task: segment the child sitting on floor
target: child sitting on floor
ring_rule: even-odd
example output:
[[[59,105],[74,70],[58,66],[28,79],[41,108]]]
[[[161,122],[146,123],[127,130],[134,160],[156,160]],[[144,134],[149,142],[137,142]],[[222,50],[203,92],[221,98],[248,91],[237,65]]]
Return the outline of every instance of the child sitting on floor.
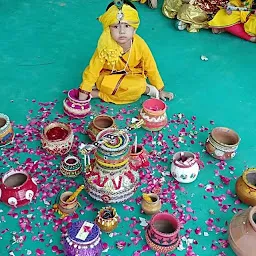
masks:
[[[169,99],[173,99],[173,94],[168,92],[163,91],[164,85],[149,47],[141,37],[135,34],[140,22],[137,10],[133,4],[126,0],[122,1],[119,0],[117,4],[113,2],[109,4],[106,11],[99,19],[103,26],[103,32],[99,39],[97,48],[89,64],[83,74],[83,80],[79,89],[79,100],[86,100],[90,92],[93,98],[100,98],[105,101],[117,104],[125,104],[137,101],[143,94],[164,100]],[[151,84],[147,84],[146,79],[148,78]]]

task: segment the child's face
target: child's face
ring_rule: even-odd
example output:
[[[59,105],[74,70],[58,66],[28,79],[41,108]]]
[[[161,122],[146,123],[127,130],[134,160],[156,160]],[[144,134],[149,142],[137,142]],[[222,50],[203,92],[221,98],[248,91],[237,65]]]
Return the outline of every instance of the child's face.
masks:
[[[111,25],[110,28],[112,38],[120,45],[124,45],[132,40],[134,33],[135,33],[135,29],[126,22],[124,21],[121,22],[116,24]]]

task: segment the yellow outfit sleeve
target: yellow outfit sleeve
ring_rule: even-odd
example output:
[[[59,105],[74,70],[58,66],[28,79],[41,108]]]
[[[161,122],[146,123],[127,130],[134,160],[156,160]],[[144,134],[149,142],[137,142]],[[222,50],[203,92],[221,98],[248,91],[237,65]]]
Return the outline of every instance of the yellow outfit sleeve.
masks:
[[[241,7],[242,5],[242,4],[241,0],[232,0],[229,2],[232,6]]]
[[[143,50],[142,58],[144,66],[144,71],[146,76],[149,80],[150,84],[154,86],[159,90],[161,90],[164,88],[164,84],[158,70],[157,65],[151,51],[145,41],[143,39],[144,43],[143,45],[142,43],[142,52]]]
[[[100,72],[102,69],[104,65],[104,63],[99,57],[99,55],[97,49],[96,50],[90,61],[89,65],[86,68],[83,73],[82,79],[82,83],[80,85],[80,89],[90,92],[92,91],[92,88],[95,84],[98,78],[99,78]]]

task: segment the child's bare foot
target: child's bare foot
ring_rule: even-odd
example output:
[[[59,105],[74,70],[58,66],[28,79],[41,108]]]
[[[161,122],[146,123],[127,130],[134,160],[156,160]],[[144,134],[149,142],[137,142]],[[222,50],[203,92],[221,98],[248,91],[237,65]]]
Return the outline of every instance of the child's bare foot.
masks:
[[[146,90],[144,94],[145,94],[154,98],[160,99],[159,98],[159,92],[156,87],[153,86],[149,84],[146,85]]]
[[[256,43],[256,37],[251,37],[250,41]]]
[[[164,100],[165,101],[167,100],[165,99],[172,100],[174,98],[174,94],[170,92],[162,91],[160,93],[160,99]]]
[[[223,33],[225,30],[222,28],[212,28],[212,33],[217,34]]]

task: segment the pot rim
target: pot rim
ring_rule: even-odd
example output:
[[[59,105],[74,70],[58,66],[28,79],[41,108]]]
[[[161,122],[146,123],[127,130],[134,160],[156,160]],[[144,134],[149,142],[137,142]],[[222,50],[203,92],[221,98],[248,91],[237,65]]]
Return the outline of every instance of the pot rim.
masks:
[[[78,157],[70,155],[68,155],[68,156],[64,158],[64,163],[70,166],[72,166],[77,165],[80,161]],[[69,164],[71,163],[66,162],[71,159],[74,159],[75,161],[76,162]]]
[[[160,212],[162,213],[157,213],[154,215],[153,216],[150,222],[150,225],[156,234],[160,235],[158,236],[169,237],[170,235],[174,235],[178,233],[180,229],[180,223],[178,219],[173,215],[166,212]],[[157,220],[173,220],[176,224],[177,226],[175,230],[171,233],[164,233],[160,231],[155,228],[154,223]]]
[[[63,200],[63,197],[68,196],[69,199],[69,195],[70,196],[74,193],[71,191],[66,191],[64,192],[60,195],[60,199],[59,200],[64,204],[71,204],[75,202],[76,200],[77,202],[77,197],[75,197],[72,201],[68,202]]]
[[[255,232],[256,230],[256,223],[253,218],[253,215],[256,214],[256,206],[255,206],[251,208],[249,212],[249,221],[251,225],[254,230]]]
[[[0,128],[1,130],[5,130],[8,126],[10,124],[10,120],[8,116],[2,113],[0,113],[0,119],[6,120],[5,121],[6,123],[1,127]]]
[[[152,114],[153,115],[159,115],[159,113],[162,113],[166,111],[167,107],[167,105],[162,100],[154,98],[150,98],[152,99],[147,99],[147,100],[143,102],[142,106],[145,111]],[[149,108],[148,108],[147,104],[151,103],[149,102],[156,102],[159,106],[159,104],[163,105],[163,108],[162,108],[158,110],[153,110]]]
[[[180,152],[176,152],[173,156],[173,161],[172,159],[173,164],[174,164],[179,167],[182,168],[189,168],[193,166],[197,161],[196,160],[196,156],[193,152],[187,151],[178,151]],[[181,164],[177,163],[177,159],[174,158],[176,157],[179,153],[181,157],[181,153],[184,153],[184,156],[186,156],[186,154],[192,155],[190,156],[193,157],[193,161],[187,166],[183,165],[179,165]]]
[[[210,134],[213,139],[216,142],[221,145],[225,147],[232,147],[237,146],[240,142],[241,139],[240,138],[238,134],[239,133],[237,133],[233,130],[227,127],[215,127],[211,132]],[[219,129],[223,129],[221,130],[225,129],[229,131],[235,135],[237,139],[237,143],[228,145],[228,144],[223,143],[217,140],[215,136],[214,137],[214,132],[217,132],[215,131]]]
[[[99,212],[98,213],[98,217],[103,220],[106,221],[112,221],[112,220],[117,218],[118,217],[117,212],[115,208],[110,206],[105,207],[101,208]],[[103,218],[102,215],[105,210],[109,210],[107,209],[111,210],[114,216],[112,218],[106,219]]]
[[[256,186],[251,184],[248,180],[247,178],[247,174],[251,173],[255,173],[256,176],[256,168],[250,168],[246,169],[243,173],[242,176],[243,181],[247,184],[246,185],[256,190]]]
[[[144,148],[142,144],[137,144],[137,150],[140,149],[140,151],[135,153],[134,151],[133,153],[133,150],[135,147],[134,143],[131,147],[130,156],[136,156],[142,153]]]
[[[64,141],[68,139],[72,136],[73,132],[71,126],[68,124],[67,123],[54,121],[55,122],[51,122],[44,127],[43,130],[42,136],[43,138],[44,139],[51,143],[56,143]],[[68,132],[67,137],[66,135],[65,139],[52,140],[48,139],[47,135],[45,134],[51,129],[55,127],[60,127],[66,129]]]
[[[15,189],[20,188],[20,187],[25,185],[28,181],[30,176],[29,175],[26,171],[21,170],[17,170],[11,169],[5,173],[2,178],[2,183],[6,188],[11,189]],[[26,176],[26,180],[21,185],[12,187],[6,185],[5,183],[6,179],[16,174],[24,174]]]
[[[99,115],[95,117],[92,122],[93,122],[93,125],[99,130],[111,128],[111,127],[114,123],[114,119],[110,116],[106,115]],[[102,117],[107,119],[111,121],[112,122],[111,126],[107,127],[103,128],[105,127],[99,127],[96,123],[97,119],[102,118]]]
[[[156,201],[154,202],[149,202],[144,199],[143,200],[147,203],[151,205],[158,203],[160,199],[159,200],[159,196],[155,193],[148,193],[146,194],[150,197],[156,198]]]
[[[88,95],[88,98],[85,100],[80,100],[73,98],[71,95],[70,96],[71,92],[75,91],[73,92],[78,92],[79,94],[79,89],[74,89],[76,88],[69,90],[68,93],[68,98],[77,103],[86,103],[91,100],[92,97],[90,92]]]

